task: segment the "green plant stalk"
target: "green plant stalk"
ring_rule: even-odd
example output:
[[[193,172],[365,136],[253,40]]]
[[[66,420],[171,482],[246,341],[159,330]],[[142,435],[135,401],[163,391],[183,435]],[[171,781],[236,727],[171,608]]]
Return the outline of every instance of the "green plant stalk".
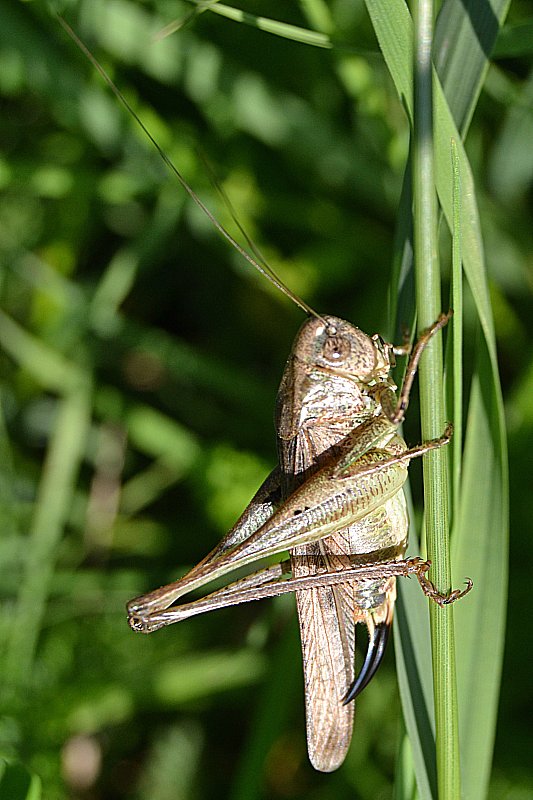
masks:
[[[460,503],[463,428],[462,420],[463,394],[462,367],[463,333],[463,304],[461,238],[461,221],[460,217],[461,203],[461,189],[457,147],[455,140],[451,141],[451,154],[454,179],[453,192],[452,266],[451,302],[454,313],[451,330],[452,364],[451,418],[454,425],[454,437],[452,441],[451,459],[452,465],[451,495],[452,501],[452,530],[455,526]]]
[[[499,383],[494,330],[473,177],[461,138],[440,84],[434,81],[436,184],[442,211],[450,229],[453,221],[453,174],[450,145],[452,139],[456,142],[461,189],[460,215],[462,264],[481,329],[470,396],[461,474],[461,502],[458,516],[454,517],[453,562],[460,565],[460,575],[470,575],[475,581],[475,590],[469,599],[457,605],[454,614],[457,624],[457,671],[461,716],[460,720],[462,767],[461,774],[465,795],[476,800],[485,800],[489,780],[503,650],[507,577],[508,493],[508,468],[502,395]],[[419,792],[425,800],[433,800],[437,794],[434,764],[427,740],[430,713],[424,684],[417,680],[424,666],[419,656],[425,653],[425,631],[417,619],[416,597],[405,606],[407,639],[401,639],[397,651],[409,655],[411,642],[419,660],[407,662],[404,655],[398,659],[402,698],[407,728],[411,739]],[[367,0],[367,8],[386,62],[408,116],[412,122],[412,20],[403,0]],[[464,64],[474,56],[478,63],[478,72],[467,71],[474,83],[470,87],[470,104],[475,104],[486,67],[483,61],[493,45],[497,30],[493,24],[496,19],[501,26],[507,9],[506,0],[494,0],[490,5],[478,3],[474,17],[470,7],[461,24],[462,34],[455,38],[449,30],[442,32],[441,42],[454,43],[452,63]],[[492,37],[479,55],[477,31],[492,29]],[[461,86],[448,86],[452,94],[464,87],[466,75],[456,68],[455,73],[461,76]],[[409,249],[408,244],[402,250],[402,267],[408,271]],[[399,620],[402,595],[408,589],[400,586],[397,619]],[[479,663],[484,668],[484,680],[479,680]],[[441,14],[438,25],[447,23]]]
[[[441,312],[440,274],[437,253],[437,209],[434,168],[432,66],[433,7],[432,0],[418,0],[414,4],[414,83],[413,184],[415,276],[416,298],[419,331],[425,329]],[[430,608],[434,694],[437,775],[438,797],[442,800],[457,800],[460,796],[458,722],[452,609]],[[451,566],[448,545],[448,516],[446,455],[442,451],[423,458],[425,513],[425,527],[428,557],[434,562],[432,579],[440,590],[451,587]],[[445,423],[443,385],[442,345],[436,336],[419,364],[422,437],[428,439],[438,435]]]
[[[11,635],[6,656],[5,677],[8,686],[13,689],[28,684],[39,633],[44,618],[46,601],[55,566],[56,554],[69,511],[79,466],[85,449],[85,443],[90,417],[90,381],[82,381],[78,387],[68,392],[65,397],[59,400],[59,407],[44,466],[31,529],[28,539],[26,567],[12,619]]]
[[[335,45],[327,34],[307,29],[261,16],[257,16],[214,0],[207,2],[201,2],[201,0],[190,0],[197,8],[197,14],[206,11],[211,11],[234,21],[249,24],[258,29],[298,42],[328,49]]]

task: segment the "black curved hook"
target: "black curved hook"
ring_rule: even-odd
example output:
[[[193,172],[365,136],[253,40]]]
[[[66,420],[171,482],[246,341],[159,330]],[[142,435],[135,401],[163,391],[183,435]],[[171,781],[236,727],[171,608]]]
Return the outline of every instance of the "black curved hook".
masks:
[[[391,624],[387,622],[382,622],[374,625],[373,633],[369,638],[367,653],[361,670],[357,678],[351,685],[342,702],[345,705],[354,700],[368,684],[375,674],[382,660],[385,650],[391,628]]]

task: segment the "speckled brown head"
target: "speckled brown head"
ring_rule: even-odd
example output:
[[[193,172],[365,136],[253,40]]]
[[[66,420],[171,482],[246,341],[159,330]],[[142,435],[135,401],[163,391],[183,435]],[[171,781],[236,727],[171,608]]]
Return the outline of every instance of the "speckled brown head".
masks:
[[[395,364],[391,346],[385,343],[379,335],[369,336],[352,324],[335,316],[325,315],[319,318],[310,318],[302,326],[294,341],[291,356],[296,358],[305,365],[331,371],[335,374],[351,377],[364,385],[387,377],[391,368]]]

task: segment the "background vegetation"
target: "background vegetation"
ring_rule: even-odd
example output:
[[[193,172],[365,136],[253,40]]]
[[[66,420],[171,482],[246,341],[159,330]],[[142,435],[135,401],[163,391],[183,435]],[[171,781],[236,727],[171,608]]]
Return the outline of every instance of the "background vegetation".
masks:
[[[291,597],[223,611],[144,637],[134,635],[125,623],[125,600],[176,577],[201,558],[228,529],[274,462],[273,404],[283,364],[302,316],[228,249],[172,178],[44,4],[3,0],[0,36],[1,141],[0,180],[2,440],[0,481],[3,669],[0,747],[10,765],[0,786],[0,798],[26,797],[67,798],[160,800],[203,797],[390,798],[400,737],[399,709],[393,653],[358,703],[354,743],[344,767],[331,777],[315,774],[307,762],[296,620]],[[168,1],[91,0],[62,5],[69,20],[107,67],[159,141],[219,218],[227,221],[197,151],[206,155],[249,231],[287,284],[317,308],[352,320],[364,330],[392,336],[388,298],[397,214],[408,148],[406,120],[362,2],[255,3],[246,10],[332,34],[334,50],[300,44],[205,13],[169,37],[154,43],[151,35],[192,7]],[[501,33],[466,144],[476,180],[510,436],[511,500],[511,574],[506,653],[490,797],[514,800],[531,798],[532,702],[528,659],[530,451],[533,416],[531,177],[533,173],[530,34],[527,24]],[[508,23],[527,23],[528,5],[512,5]],[[408,442],[420,440],[415,406],[405,429]],[[413,464],[413,491],[418,497],[420,472]],[[479,663],[479,682],[489,678]]]

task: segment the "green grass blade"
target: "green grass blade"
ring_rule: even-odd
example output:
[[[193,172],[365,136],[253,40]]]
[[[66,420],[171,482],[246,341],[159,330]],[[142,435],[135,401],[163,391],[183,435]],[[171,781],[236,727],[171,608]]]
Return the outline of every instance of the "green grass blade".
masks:
[[[42,796],[42,788],[41,781],[39,777],[30,773],[21,765],[17,763],[6,764],[5,761],[0,767],[0,800],[40,800]]]
[[[410,786],[412,782],[406,774],[410,768],[414,769],[419,796],[424,800],[436,797],[436,782],[437,778],[434,739],[434,713],[432,697],[431,653],[429,619],[427,603],[415,581],[406,581],[399,584],[395,620],[395,649],[398,680],[408,741],[401,748],[408,748],[412,757],[402,764],[402,784],[395,782],[396,798],[406,800],[412,794],[402,794],[402,785]],[[414,537],[410,537],[409,554],[419,553]]]
[[[451,375],[447,376],[448,398],[448,406],[451,410],[450,418],[454,425],[454,435],[450,448],[451,476],[451,497],[452,519],[456,519],[460,498],[462,455],[463,429],[463,289],[460,216],[461,202],[461,189],[456,142],[452,141],[451,153],[454,178],[453,207],[451,308],[455,311],[451,323],[451,351],[452,366]]]
[[[434,166],[432,82],[431,56],[432,48],[433,6],[431,0],[419,0],[415,5],[414,25],[415,39],[414,79],[415,91],[413,141],[413,197],[416,300],[419,332],[426,329],[438,315],[441,309],[440,271],[438,259],[437,218]],[[455,646],[452,608],[441,609],[432,603],[430,607],[435,715],[435,732],[438,798],[452,800],[460,796],[460,781]],[[446,590],[451,586],[451,568],[448,541],[449,508],[446,452],[442,449],[428,454],[423,460],[424,483],[425,529],[428,557],[433,561],[432,578],[439,589]],[[423,440],[437,437],[445,425],[441,336],[439,334],[428,346],[421,360],[419,372],[422,433]]]
[[[457,633],[457,657],[459,704],[462,711],[460,718],[460,734],[463,765],[463,780],[465,796],[478,800],[486,797],[492,759],[505,631],[508,558],[508,512],[507,457],[505,441],[502,434],[500,397],[494,392],[492,360],[481,336],[471,391],[463,462],[461,503],[453,537],[453,563],[457,565],[454,581],[460,581],[465,573],[475,580],[474,590],[466,601],[456,605]]]
[[[88,382],[81,382],[77,390],[70,391],[60,402],[44,466],[31,528],[28,539],[25,572],[12,618],[11,635],[6,655],[5,678],[9,686],[23,686],[29,679],[38,636],[44,618],[46,602],[53,574],[58,548],[67,518],[80,464],[85,448],[85,441],[90,419],[90,394]]]
[[[492,53],[492,58],[507,58],[521,56],[530,56],[533,52],[533,21],[531,18],[517,24],[505,26],[499,33],[497,40]]]
[[[232,21],[241,23],[279,37],[298,43],[324,49],[332,49],[344,52],[359,53],[364,52],[359,48],[353,47],[341,41],[337,41],[326,32],[306,28],[274,19],[256,15],[222,3],[217,0],[187,0],[195,5],[195,10],[183,20],[177,20],[164,28],[160,35],[168,35],[180,29],[198,14],[210,11]],[[305,12],[311,21],[324,27],[330,27],[327,23],[329,13],[327,7],[314,3],[306,5]]]
[[[418,796],[414,776],[413,761],[412,752],[409,739],[404,729],[398,754],[396,765],[396,770],[393,800],[414,800]]]
[[[233,21],[243,23],[269,33],[297,42],[327,49],[333,48],[334,44],[327,34],[314,31],[297,26],[261,16],[258,16],[219,2],[209,2],[205,3],[200,0],[189,0],[196,5],[199,11],[208,10]]]
[[[493,327],[473,179],[466,155],[441,87],[437,81],[435,85],[435,123],[436,183],[440,202],[449,225],[453,222],[453,171],[450,158],[450,141],[457,141],[460,182],[462,189],[461,224],[464,267],[481,327],[480,354],[476,365],[478,370],[483,366],[483,384],[487,392],[484,396],[483,421],[477,442],[480,451],[492,453],[489,471],[493,483],[490,488],[484,481],[482,488],[489,493],[486,499],[492,513],[485,524],[476,520],[477,535],[473,536],[467,531],[453,550],[454,560],[461,554],[460,574],[469,574],[476,582],[476,590],[456,610],[460,658],[457,672],[460,707],[460,735],[465,793],[472,797],[483,797],[492,753],[492,734],[483,737],[470,759],[465,737],[464,719],[493,720],[497,703],[503,643],[503,626],[496,624],[497,641],[491,636],[477,642],[477,647],[467,640],[462,627],[466,614],[474,617],[489,605],[498,620],[503,619],[506,597],[506,581],[501,579],[497,585],[476,580],[476,571],[487,574],[499,570],[505,573],[507,525],[507,476],[502,399],[499,384]],[[412,24],[404,3],[372,2],[368,7],[380,45],[398,93],[404,101],[408,115],[412,117],[412,86],[407,57],[412,51]],[[480,661],[492,678],[483,688],[475,679]],[[426,766],[417,762],[413,751],[417,773],[421,775]],[[470,407],[479,411],[474,393]],[[462,507],[460,517],[465,520],[470,514]],[[471,87],[472,99],[477,95],[477,87]],[[480,488],[477,503],[483,502]],[[473,439],[467,431],[467,443]]]
[[[511,0],[493,0],[486,2],[479,0],[466,4],[456,0],[445,0],[442,5],[435,31],[434,46],[434,62],[454,120],[463,138],[469,126],[483,83],[489,64],[489,58],[498,34],[500,22],[506,15]]]
[[[507,595],[508,478],[503,407],[496,355],[494,331],[475,196],[474,182],[463,147],[458,148],[459,169],[462,191],[461,226],[464,268],[481,327],[474,370],[464,456],[463,493],[458,514],[461,521],[454,533],[454,562],[462,574],[470,575],[476,583],[476,591],[456,609],[458,640],[458,687],[460,702],[460,735],[464,766],[463,777],[465,795],[474,799],[485,797],[490,770],[504,642],[504,623]],[[452,167],[449,159],[440,159],[440,175],[437,180],[442,207],[450,225],[453,219]],[[441,133],[437,149],[440,153],[456,137],[441,89],[437,87],[438,96],[436,129]],[[473,458],[487,479],[478,482],[475,491],[465,492],[467,465],[470,470]],[[474,633],[472,619],[491,620],[490,631],[483,638],[467,635]],[[491,516],[479,515],[480,504],[490,507]],[[484,459],[470,455],[472,447],[488,457]],[[484,681],[479,681],[479,663],[484,665]],[[479,397],[477,387],[481,384],[484,390],[483,403]],[[487,733],[481,740],[476,731],[483,730]],[[496,581],[483,578],[497,575]],[[480,478],[477,470],[471,477]]]
[[[81,371],[61,354],[57,352],[38,339],[27,332],[7,315],[0,311],[0,344],[11,357],[31,373],[29,374],[49,391],[58,392],[65,392],[79,385],[83,378]]]
[[[16,477],[13,454],[10,445],[3,406],[7,401],[6,393],[2,386],[0,393],[0,509],[0,524],[4,537],[16,536],[20,531],[20,525],[15,488]]]
[[[485,3],[469,4],[468,8],[455,0],[444,0],[435,25],[434,60],[437,65],[440,80],[445,82],[446,99],[455,122],[464,138],[486,75],[489,55],[498,37],[498,25],[503,24],[509,4],[508,0],[492,0],[491,4]],[[399,213],[397,241],[401,260],[397,257],[391,288],[391,297],[398,297],[398,319],[411,321],[414,300],[412,252],[411,201],[408,180],[405,179]],[[389,18],[385,16],[383,6],[378,4],[375,24],[379,21],[380,33],[376,30],[382,44],[387,62],[400,97],[410,98],[412,89],[409,76],[403,68],[402,53],[406,47],[410,56],[409,35],[403,35],[396,41],[394,35],[395,26],[400,25],[402,31],[409,17],[406,9],[391,7]],[[485,31],[481,49],[476,35],[478,30]],[[405,109],[410,116],[410,102]],[[450,80],[450,75],[456,76],[456,81]],[[473,8],[476,16],[470,16]],[[411,172],[408,166],[407,175]]]

